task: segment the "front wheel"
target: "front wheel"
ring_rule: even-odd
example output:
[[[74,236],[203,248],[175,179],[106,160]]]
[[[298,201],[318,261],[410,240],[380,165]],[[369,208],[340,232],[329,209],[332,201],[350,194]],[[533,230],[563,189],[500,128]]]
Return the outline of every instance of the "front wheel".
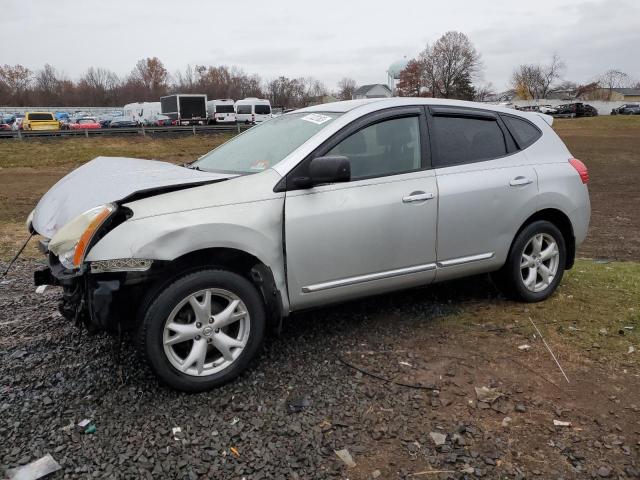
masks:
[[[263,341],[265,326],[265,312],[262,298],[254,286],[242,276],[228,271],[211,269],[194,272],[178,279],[160,292],[145,313],[139,336],[142,349],[152,369],[161,381],[178,390],[189,392],[199,392],[211,389],[226,383],[239,375],[256,355]]]
[[[509,297],[526,302],[536,302],[544,300],[554,293],[562,278],[566,262],[566,245],[563,235],[555,225],[547,221],[535,221],[527,226],[519,233],[514,241],[505,264],[502,269],[493,274],[494,281],[501,290]]]

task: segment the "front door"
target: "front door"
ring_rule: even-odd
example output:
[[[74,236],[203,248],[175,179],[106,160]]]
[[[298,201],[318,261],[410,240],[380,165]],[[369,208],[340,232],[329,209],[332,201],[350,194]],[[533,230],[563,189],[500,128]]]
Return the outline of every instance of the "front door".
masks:
[[[291,306],[296,309],[432,282],[435,275],[437,203],[437,187],[434,172],[430,170],[425,145],[426,132],[423,112],[416,108],[402,108],[360,121],[319,150],[318,154],[347,156],[350,160],[352,177],[350,182],[317,186],[313,188],[287,191],[285,205],[285,229],[288,287]]]

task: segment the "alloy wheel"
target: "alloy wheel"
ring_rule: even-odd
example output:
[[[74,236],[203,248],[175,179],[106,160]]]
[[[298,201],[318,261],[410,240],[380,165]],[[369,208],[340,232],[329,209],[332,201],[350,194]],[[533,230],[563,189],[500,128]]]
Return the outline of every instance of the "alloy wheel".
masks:
[[[533,292],[541,292],[551,285],[558,271],[560,256],[559,248],[556,241],[551,235],[544,233],[537,233],[526,244],[521,255],[520,266],[521,278],[526,288]]]
[[[206,376],[214,374],[230,366],[241,354],[248,342],[250,331],[250,318],[248,310],[243,301],[231,291],[212,288],[193,293],[178,303],[165,322],[163,332],[163,341],[164,353],[173,367],[185,374],[195,376]]]

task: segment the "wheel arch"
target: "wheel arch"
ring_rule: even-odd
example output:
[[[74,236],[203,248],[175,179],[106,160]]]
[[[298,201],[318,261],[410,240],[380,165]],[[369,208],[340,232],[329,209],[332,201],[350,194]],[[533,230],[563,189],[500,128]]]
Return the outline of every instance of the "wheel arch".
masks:
[[[180,274],[191,271],[209,267],[223,268],[243,276],[253,284],[261,294],[266,306],[268,317],[276,322],[286,315],[281,292],[277,287],[274,275],[270,267],[256,256],[243,250],[227,247],[209,247],[184,254],[170,262],[171,268]]]
[[[537,211],[524,221],[514,236],[510,249],[513,245],[513,243],[522,230],[535,221],[543,220],[548,221],[556,226],[561,232],[565,240],[566,254],[565,269],[568,270],[572,268],[574,264],[576,251],[574,231],[571,221],[567,215],[559,209],[553,208],[546,208]]]
[[[227,247],[212,247],[192,251],[182,255],[170,261],[166,261],[162,267],[162,273],[152,287],[148,289],[146,294],[138,309],[138,321],[142,318],[148,306],[159,293],[177,278],[199,270],[210,268],[224,269],[244,277],[254,285],[260,294],[264,302],[268,321],[278,325],[282,318],[289,312],[284,303],[285,299],[278,288],[273,272],[269,266],[256,256],[243,250]]]

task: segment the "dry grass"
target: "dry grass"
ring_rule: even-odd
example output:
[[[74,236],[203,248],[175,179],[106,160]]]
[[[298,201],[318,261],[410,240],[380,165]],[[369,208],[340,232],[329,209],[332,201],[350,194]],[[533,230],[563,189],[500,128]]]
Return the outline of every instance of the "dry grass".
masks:
[[[0,142],[0,168],[36,167],[34,168],[61,166],[71,169],[98,156],[124,156],[138,158],[163,160],[175,163],[190,162],[230,138],[228,134],[194,136],[188,135],[177,137],[100,137],[80,138],[54,138],[46,140],[5,140]]]
[[[188,136],[166,138],[134,137],[62,138],[35,141],[31,140],[20,141],[10,140],[0,141],[0,231],[2,236],[0,240],[0,258],[5,258],[10,255],[12,245],[19,243],[24,233],[24,220],[47,189],[71,170],[98,156],[121,156],[162,160],[177,163],[190,162],[227,140],[231,135],[214,135]]]

